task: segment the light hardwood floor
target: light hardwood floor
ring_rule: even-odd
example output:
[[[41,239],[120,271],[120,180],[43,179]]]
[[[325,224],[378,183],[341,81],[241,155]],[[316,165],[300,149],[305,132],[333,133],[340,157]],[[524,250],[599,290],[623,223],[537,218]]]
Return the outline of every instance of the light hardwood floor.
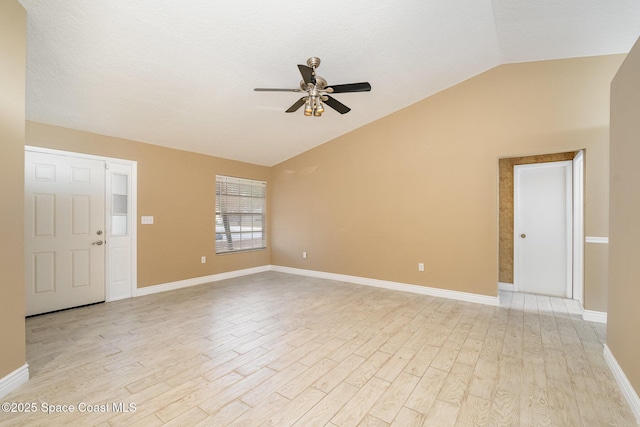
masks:
[[[606,326],[582,321],[577,307],[568,300],[501,291],[500,308],[318,279],[269,272],[221,282],[41,316],[27,319],[27,356],[32,380],[2,400],[6,402],[35,402],[40,412],[29,414],[0,414],[0,425],[83,425],[342,426],[635,426],[635,421],[602,356]],[[74,413],[42,414],[42,404],[77,406]],[[108,405],[109,412],[79,412],[79,404]],[[135,404],[135,412],[117,412],[119,404]]]

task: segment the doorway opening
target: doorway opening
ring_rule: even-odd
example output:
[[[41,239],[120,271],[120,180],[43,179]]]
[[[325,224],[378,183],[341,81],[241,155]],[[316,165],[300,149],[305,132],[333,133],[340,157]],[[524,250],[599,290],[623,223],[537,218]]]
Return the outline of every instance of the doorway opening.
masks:
[[[569,280],[566,292],[563,296],[575,299],[583,304],[583,269],[584,257],[583,253],[584,235],[583,230],[584,222],[584,150],[576,151],[499,159],[499,289],[547,294],[548,290],[542,286],[538,289],[533,289],[529,286],[518,290],[518,269],[516,263],[523,259],[521,253],[519,259],[515,258],[516,245],[525,242],[529,244],[532,239],[527,241],[527,233],[521,231],[515,234],[514,226],[517,221],[514,216],[516,211],[514,187],[515,178],[514,170],[522,165],[539,165],[544,163],[569,162],[573,173],[565,179],[573,184],[565,191],[568,198],[568,208],[571,212],[568,222],[567,236],[568,256],[566,260],[567,276]],[[532,182],[537,182],[535,176]]]
[[[25,150],[25,261],[26,273],[25,288],[28,316],[104,301],[112,301],[134,296],[137,285],[137,226],[136,222],[137,190],[137,162],[127,160],[27,146]]]

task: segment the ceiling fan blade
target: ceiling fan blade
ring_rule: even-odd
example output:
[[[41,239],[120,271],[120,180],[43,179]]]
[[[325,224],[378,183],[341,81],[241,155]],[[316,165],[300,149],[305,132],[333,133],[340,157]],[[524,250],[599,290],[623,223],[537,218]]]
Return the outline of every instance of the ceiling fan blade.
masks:
[[[327,99],[324,103],[337,111],[341,114],[345,114],[349,112],[351,109],[345,105],[330,96],[326,95]]]
[[[305,103],[306,99],[306,97],[302,97],[297,101],[288,109],[286,111],[287,113],[291,113],[296,111]]]
[[[305,65],[300,65],[299,63],[298,67],[301,74],[305,83],[307,84],[311,83],[315,85],[316,81],[315,80],[315,74],[313,69],[312,68]]]
[[[333,89],[333,93],[361,92],[371,91],[371,85],[367,82],[363,82],[359,83],[355,83],[337,85],[333,85],[329,86]]]
[[[295,89],[275,88],[254,88],[254,91],[267,92],[302,92],[302,90],[300,89]]]

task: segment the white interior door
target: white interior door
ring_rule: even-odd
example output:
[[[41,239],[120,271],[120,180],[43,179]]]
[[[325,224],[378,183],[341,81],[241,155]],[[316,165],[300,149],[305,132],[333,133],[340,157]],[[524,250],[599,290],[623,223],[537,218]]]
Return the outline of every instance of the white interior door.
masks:
[[[105,161],[25,151],[25,223],[26,315],[43,313],[98,302],[105,301],[105,234]]]
[[[572,298],[572,282],[572,198],[572,161],[566,161],[514,166],[514,262],[514,285],[517,291]]]

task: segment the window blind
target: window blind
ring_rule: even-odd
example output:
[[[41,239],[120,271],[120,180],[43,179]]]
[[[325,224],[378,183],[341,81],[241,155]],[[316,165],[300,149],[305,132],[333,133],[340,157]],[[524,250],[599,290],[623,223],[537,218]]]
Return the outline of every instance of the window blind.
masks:
[[[225,253],[266,248],[266,182],[226,176],[216,175],[216,198],[215,202],[216,220],[216,253]]]

